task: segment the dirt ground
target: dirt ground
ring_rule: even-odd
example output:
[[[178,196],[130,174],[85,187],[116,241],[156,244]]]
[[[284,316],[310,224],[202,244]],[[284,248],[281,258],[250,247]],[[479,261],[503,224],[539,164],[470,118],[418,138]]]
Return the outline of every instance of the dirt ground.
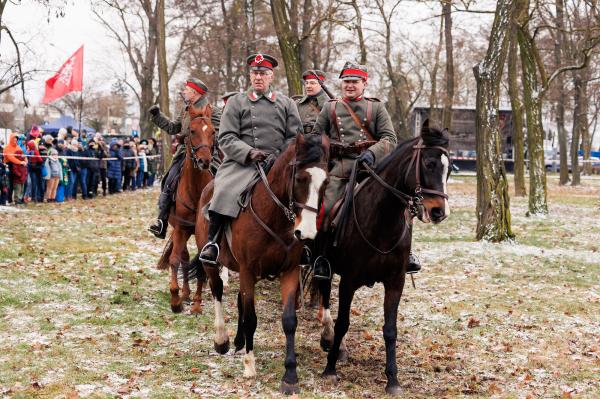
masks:
[[[0,209],[0,396],[17,398],[140,397],[172,398],[193,397],[277,397],[283,369],[284,348],[278,282],[258,283],[258,326],[255,344],[257,379],[243,380],[242,357],[231,352],[223,357],[213,352],[213,310],[208,289],[204,291],[204,313],[199,316],[171,313],[168,300],[168,276],[154,267],[163,245],[145,230],[155,211],[156,190],[142,191],[88,201]],[[600,180],[584,178],[582,187],[558,187],[556,176],[549,176],[549,216],[526,218],[527,198],[511,198],[512,225],[517,238],[513,243],[494,244],[475,241],[475,177],[457,175],[449,183],[451,216],[439,226],[416,224],[413,246],[425,269],[416,278],[416,290],[408,284],[401,303],[397,360],[404,397],[600,398]],[[325,354],[319,348],[319,325],[311,308],[299,312],[297,347],[301,397],[343,397],[378,398],[384,396],[384,349],[382,335],[382,285],[360,289],[354,299],[349,337],[350,361],[337,367],[341,380],[337,386],[326,386],[320,376],[325,364]],[[232,341],[237,321],[235,305],[237,278],[232,274],[231,285],[225,295],[227,328]],[[338,312],[334,300],[333,317]]]

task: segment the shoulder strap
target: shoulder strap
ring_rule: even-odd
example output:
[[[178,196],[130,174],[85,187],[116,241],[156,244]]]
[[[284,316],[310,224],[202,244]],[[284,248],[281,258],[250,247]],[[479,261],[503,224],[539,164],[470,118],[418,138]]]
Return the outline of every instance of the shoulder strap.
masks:
[[[351,117],[355,123],[358,127],[365,131],[366,134],[368,139],[372,141],[376,141],[370,131],[368,127],[368,124],[366,125],[362,123],[357,115],[346,102],[342,101],[341,102],[349,113]],[[367,106],[367,114],[368,114],[368,110],[369,106]],[[367,103],[370,104],[370,102]],[[367,117],[368,120],[368,115]]]
[[[334,127],[337,133],[337,139],[340,140],[340,137],[339,126],[337,122],[336,105],[337,107],[338,100],[334,99],[330,100],[331,104],[330,115],[330,122]]]
[[[372,116],[372,110],[373,106],[372,105],[372,101],[367,101],[367,110],[365,126],[369,127],[371,122]]]

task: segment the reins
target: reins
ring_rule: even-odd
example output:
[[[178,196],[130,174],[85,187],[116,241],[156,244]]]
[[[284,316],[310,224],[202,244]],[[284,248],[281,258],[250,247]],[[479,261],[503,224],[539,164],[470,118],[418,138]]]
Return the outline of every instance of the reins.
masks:
[[[405,209],[403,213],[405,221],[404,226],[397,241],[390,249],[382,250],[369,241],[359,223],[356,211],[355,198],[357,192],[354,188],[354,184],[350,185],[351,195],[348,195],[346,199],[351,201],[352,211],[355,225],[361,237],[373,250],[382,255],[388,255],[398,247],[403,240],[408,230],[408,225],[410,218],[414,218],[419,212],[419,208],[423,207],[423,193],[439,196],[448,200],[448,195],[441,191],[424,188],[421,185],[420,173],[421,163],[421,151],[424,149],[435,149],[439,150],[449,158],[449,154],[446,148],[439,146],[425,146],[420,138],[418,143],[413,146],[413,153],[404,178],[406,182],[414,164],[415,167],[415,175],[416,183],[414,195],[410,195],[396,188],[389,184],[370,167],[366,164],[362,164],[363,167],[373,179],[402,202]],[[350,183],[355,182],[358,171],[359,160],[356,160],[350,178]],[[336,235],[335,246],[339,242],[345,222],[343,224]]]

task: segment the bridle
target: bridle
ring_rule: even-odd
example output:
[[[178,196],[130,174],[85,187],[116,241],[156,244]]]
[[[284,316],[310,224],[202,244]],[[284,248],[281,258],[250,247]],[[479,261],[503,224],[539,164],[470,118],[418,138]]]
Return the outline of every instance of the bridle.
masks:
[[[413,146],[413,153],[404,177],[405,186],[414,164],[416,185],[413,194],[408,194],[385,182],[372,168],[367,165],[363,164],[363,168],[368,172],[371,177],[402,202],[402,203],[409,212],[411,219],[424,211],[423,198],[423,193],[438,196],[448,200],[448,195],[444,192],[421,187],[421,180],[422,150],[429,149],[435,149],[440,151],[447,156],[450,162],[449,152],[446,148],[439,146],[425,146],[421,138],[417,144]],[[406,234],[408,228],[409,215],[405,212],[405,224],[399,238],[393,246],[387,250],[382,250],[378,248],[368,240],[359,224],[356,212],[355,197],[359,190],[352,190],[351,197],[346,199],[352,201],[352,210],[355,224],[359,233],[364,241],[374,250],[381,255],[386,255],[390,253],[398,247]],[[355,161],[350,179],[350,187],[354,187],[359,161]],[[338,242],[343,225],[340,227],[335,241]]]
[[[207,145],[202,143],[196,146],[193,144],[191,135],[188,135],[185,140],[186,149],[187,147],[190,151],[193,164],[194,168],[200,170],[204,169],[203,164],[203,160],[196,155],[197,151],[203,148],[210,148],[212,154],[214,153],[216,145],[216,140],[213,140],[212,146]],[[210,122],[210,118],[203,116],[199,115],[190,119],[190,125],[193,120],[202,119],[206,121],[208,125],[212,126]]]
[[[284,213],[290,224],[294,225],[296,218],[295,211],[300,208],[318,214],[319,209],[298,202],[293,199],[293,191],[298,162],[296,159],[288,163],[287,168],[293,168],[287,186],[287,190],[288,206],[284,205],[282,202],[272,190],[268,182],[267,176],[261,164],[255,163],[260,180],[262,181],[267,192],[273,201]],[[286,269],[289,263],[289,254],[292,247],[299,242],[298,238],[292,233],[292,241],[288,244],[265,223],[256,213],[252,204],[252,196],[248,195],[242,207],[247,207],[255,220],[269,235],[285,249],[285,257],[282,270]],[[316,163],[321,166],[326,165],[325,163]]]

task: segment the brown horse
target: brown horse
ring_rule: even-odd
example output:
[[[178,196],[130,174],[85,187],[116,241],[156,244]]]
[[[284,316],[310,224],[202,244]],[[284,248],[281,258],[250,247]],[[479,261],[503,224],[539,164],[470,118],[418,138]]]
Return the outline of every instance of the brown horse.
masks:
[[[257,324],[255,309],[255,283],[261,279],[280,276],[280,281],[283,311],[282,322],[286,338],[285,372],[280,389],[286,393],[297,392],[298,384],[294,346],[296,325],[296,300],[299,281],[299,262],[303,245],[301,240],[314,238],[317,232],[317,208],[327,183],[327,164],[329,149],[329,139],[325,136],[299,134],[294,144],[290,145],[277,159],[267,175],[262,174],[262,179],[253,187],[249,201],[238,217],[231,224],[231,247],[224,233],[220,244],[221,250],[219,262],[230,269],[239,272],[240,288],[237,299],[238,313],[238,327],[234,342],[237,352],[245,347],[244,366],[244,377],[255,377],[256,373],[253,349],[253,339]],[[222,283],[216,266],[205,264],[204,269],[209,278],[215,307],[215,349],[220,353],[226,353],[229,348],[229,338],[225,330],[222,303]],[[202,215],[197,216],[195,236],[199,250],[207,243],[207,222]],[[210,183],[202,194],[199,207],[204,207],[211,199],[213,187]]]
[[[419,137],[400,144],[374,171],[364,166],[370,176],[346,195],[343,211],[347,218],[342,222],[334,241],[328,240],[327,254],[334,272],[340,275],[338,316],[334,329],[329,307],[331,280],[323,280],[319,282],[325,310],[323,316],[323,330],[320,346],[329,351],[323,376],[337,382],[336,365],[343,346],[343,339],[348,329],[351,304],[355,291],[362,286],[371,286],[376,282],[382,282],[385,290],[383,335],[386,349],[386,365],[385,372],[387,379],[386,393],[393,395],[401,394],[397,378],[396,349],[397,325],[397,312],[405,281],[405,276],[411,244],[411,230],[412,218],[416,216],[423,222],[439,223],[449,215],[449,210],[446,183],[450,169],[447,132],[429,127],[426,121]]]
[[[183,309],[183,301],[190,298],[190,288],[185,266],[189,264],[190,258],[186,243],[195,230],[196,210],[202,191],[213,178],[208,168],[213,154],[215,142],[215,130],[211,122],[212,106],[208,104],[199,108],[189,107],[190,121],[190,134],[185,139],[186,153],[176,193],[175,205],[172,209],[169,218],[169,224],[173,227],[173,231],[158,264],[158,269],[166,269],[170,266],[170,302],[172,311],[179,314]],[[193,299],[192,313],[201,313],[201,294],[203,279],[198,278],[197,283],[197,289]],[[183,283],[182,296],[179,292],[178,275],[179,266],[183,266]]]

